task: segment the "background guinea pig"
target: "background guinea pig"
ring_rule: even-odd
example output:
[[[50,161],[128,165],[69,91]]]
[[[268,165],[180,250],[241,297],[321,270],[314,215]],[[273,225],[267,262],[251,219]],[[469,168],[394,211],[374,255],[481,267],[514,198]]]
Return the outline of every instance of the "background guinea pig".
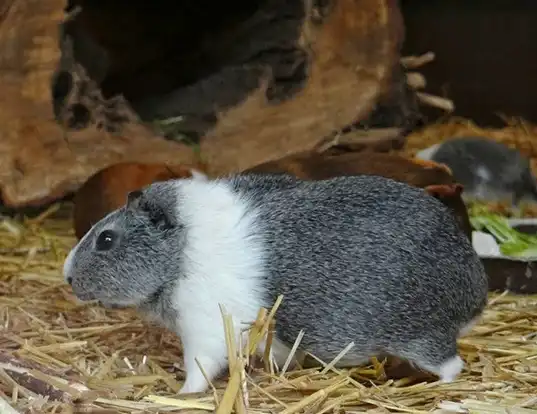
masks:
[[[281,159],[261,164],[245,171],[249,173],[287,173],[302,179],[311,180],[320,180],[340,176],[363,175],[376,175],[386,177],[424,189],[452,209],[462,230],[471,239],[472,228],[470,222],[467,209],[461,196],[464,189],[451,174],[450,169],[444,165],[432,161],[417,159],[410,159],[399,155],[373,152],[364,152],[337,154],[310,152],[304,152],[288,156]]]
[[[494,140],[481,137],[458,137],[436,144],[417,153],[416,157],[425,160],[430,160],[445,164],[450,168],[455,180],[464,186],[463,199],[468,200],[474,199],[488,201],[508,201],[517,206],[523,199],[537,201],[537,183],[531,169],[529,160],[522,156],[520,152]]]
[[[89,178],[74,195],[74,226],[76,237],[80,240],[92,226],[109,213],[125,204],[129,192],[136,190],[157,181],[163,181],[175,178],[184,178],[191,177],[193,173],[202,176],[203,174],[197,170],[180,165],[170,166],[159,164],[125,163],[118,163],[101,170]]]

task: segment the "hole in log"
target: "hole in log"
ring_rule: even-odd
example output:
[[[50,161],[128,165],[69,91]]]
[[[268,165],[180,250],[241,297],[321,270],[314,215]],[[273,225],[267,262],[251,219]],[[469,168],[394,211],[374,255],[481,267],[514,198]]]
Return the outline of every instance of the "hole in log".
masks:
[[[71,116],[68,121],[68,126],[73,129],[82,129],[86,127],[90,122],[91,116],[90,112],[87,107],[79,103],[75,103],[71,108]]]
[[[268,66],[271,70],[272,76],[267,88],[266,99],[275,104],[299,92],[307,80],[308,66],[308,54],[297,46],[304,15],[304,6],[301,2],[280,0],[236,0],[225,2],[198,0],[193,2],[125,0],[73,0],[65,7],[68,13],[79,9],[75,16],[64,23],[62,33],[63,39],[72,39],[71,46],[74,60],[83,66],[89,77],[97,83],[105,100],[121,94],[144,121],[167,118],[178,113],[188,115],[182,127],[184,133],[205,131],[216,123],[215,109],[226,109],[239,103],[258,87],[260,78]],[[55,102],[68,94],[64,78],[58,75],[53,86]],[[328,7],[325,0],[320,0],[317,14],[321,20]]]
[[[53,86],[51,91],[52,95],[52,104],[54,113],[56,117],[60,117],[61,113],[62,105],[64,99],[71,91],[73,87],[74,82],[73,77],[69,72],[65,71],[61,71],[57,73],[55,78],[53,82]]]

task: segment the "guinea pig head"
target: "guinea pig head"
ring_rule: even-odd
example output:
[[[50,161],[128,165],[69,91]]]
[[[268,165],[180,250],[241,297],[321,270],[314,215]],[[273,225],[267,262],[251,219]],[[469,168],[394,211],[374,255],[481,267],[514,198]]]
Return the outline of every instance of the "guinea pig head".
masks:
[[[178,218],[176,188],[172,182],[158,182],[144,189],[130,192],[126,204],[121,208],[110,213],[94,225],[72,249],[65,260],[63,271],[65,280],[70,284],[76,296],[82,301],[97,300],[106,306],[139,306],[157,299],[177,278],[179,262],[177,257],[182,249],[181,244],[184,239],[183,226]]]

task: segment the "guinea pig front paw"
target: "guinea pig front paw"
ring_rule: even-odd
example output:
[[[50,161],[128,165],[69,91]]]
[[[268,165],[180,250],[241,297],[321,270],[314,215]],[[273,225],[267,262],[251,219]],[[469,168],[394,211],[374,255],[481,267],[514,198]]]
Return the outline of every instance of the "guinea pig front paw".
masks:
[[[227,365],[225,355],[226,353],[225,344],[223,348],[217,347],[213,349],[212,356],[208,356],[211,352],[206,348],[207,354],[198,352],[198,348],[203,348],[203,344],[193,349],[188,345],[184,347],[184,368],[186,372],[186,379],[178,394],[197,393],[205,392],[209,387],[206,377],[211,381],[218,377],[219,375]],[[198,362],[205,372],[205,376],[200,369]]]
[[[185,382],[179,392],[179,394],[185,394],[205,392],[208,388],[209,385],[201,372],[195,372],[187,373]]]

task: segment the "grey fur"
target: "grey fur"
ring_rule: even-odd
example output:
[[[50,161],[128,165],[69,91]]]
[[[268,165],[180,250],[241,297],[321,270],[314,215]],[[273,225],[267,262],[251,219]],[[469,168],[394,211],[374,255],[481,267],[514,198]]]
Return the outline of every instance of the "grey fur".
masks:
[[[431,158],[434,161],[446,164],[452,171],[454,178],[464,186],[464,196],[468,199],[475,198],[493,201],[498,200],[507,200],[516,205],[523,199],[537,200],[537,184],[531,170],[529,160],[522,156],[520,152],[494,140],[481,137],[459,137],[444,141]],[[488,179],[479,174],[479,168],[489,172]]]
[[[457,355],[456,341],[461,329],[481,314],[487,302],[487,278],[482,264],[467,238],[460,230],[452,214],[443,204],[420,189],[382,177],[371,176],[343,177],[321,181],[302,181],[286,175],[238,175],[222,179],[258,213],[257,225],[252,230],[252,240],[260,241],[268,254],[265,263],[265,306],[270,307],[280,293],[285,296],[277,315],[277,338],[291,345],[302,328],[305,332],[301,346],[323,360],[330,361],[352,340],[356,343],[344,361],[351,363],[381,354],[390,354],[407,359],[421,367],[436,373],[441,365]],[[139,202],[144,212],[135,212],[123,207],[97,223],[82,241],[73,259],[72,288],[81,299],[98,299],[106,303],[137,306],[157,318],[173,331],[177,317],[169,297],[174,282],[182,277],[183,246],[188,242],[188,227],[180,213],[181,198],[177,199],[173,181],[152,184],[144,190]],[[122,237],[110,252],[96,252],[94,246],[98,233],[113,227]]]
[[[420,189],[380,177],[344,177],[317,182],[295,181],[295,186],[289,185],[289,178],[243,176],[232,179],[232,183],[238,194],[246,194],[261,213],[264,241],[269,247],[270,256],[267,262],[269,271],[267,303],[272,303],[280,293],[286,298],[278,310],[277,336],[285,342],[293,343],[302,328],[306,331],[301,343],[309,352],[324,360],[330,361],[352,340],[357,344],[347,356],[351,360],[366,359],[372,355],[383,353],[393,354],[412,360],[422,366],[438,366],[457,353],[455,340],[461,328],[481,313],[487,301],[487,279],[482,264],[468,240],[460,231],[452,215],[443,204]],[[275,183],[284,183],[288,188],[278,187]]]

